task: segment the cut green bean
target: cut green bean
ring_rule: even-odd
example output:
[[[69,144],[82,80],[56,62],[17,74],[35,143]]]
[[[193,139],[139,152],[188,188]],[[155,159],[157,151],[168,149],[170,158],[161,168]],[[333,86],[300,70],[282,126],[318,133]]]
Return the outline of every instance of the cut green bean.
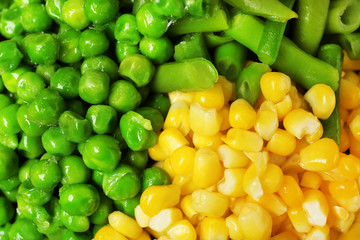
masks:
[[[185,59],[196,58],[204,58],[210,60],[210,55],[207,49],[202,33],[192,33],[194,34],[189,34],[184,36],[180,42],[175,46],[174,57],[175,60],[179,62]]]
[[[355,33],[345,34],[339,34],[338,39],[340,44],[346,51],[350,59],[354,60],[359,59],[360,59],[360,32],[353,32]]]
[[[329,12],[328,15],[326,29],[326,33],[332,33],[330,34],[339,33],[350,33],[356,30],[360,25],[360,2],[357,0],[335,0],[330,2]]]
[[[203,33],[204,39],[208,48],[213,48],[226,43],[235,40],[224,32],[222,30],[221,32],[214,33],[216,32],[211,32]]]

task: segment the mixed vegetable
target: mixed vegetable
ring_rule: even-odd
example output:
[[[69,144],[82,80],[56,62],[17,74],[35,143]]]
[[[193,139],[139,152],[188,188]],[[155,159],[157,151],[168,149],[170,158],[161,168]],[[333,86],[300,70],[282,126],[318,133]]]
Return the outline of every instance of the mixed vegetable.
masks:
[[[0,0],[0,239],[64,239],[114,239],[275,239],[360,239],[360,2],[356,0],[223,0]]]

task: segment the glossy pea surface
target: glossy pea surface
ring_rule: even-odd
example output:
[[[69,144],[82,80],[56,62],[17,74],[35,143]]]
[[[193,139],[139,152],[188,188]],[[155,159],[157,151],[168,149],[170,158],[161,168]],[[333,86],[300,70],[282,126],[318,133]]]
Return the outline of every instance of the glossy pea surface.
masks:
[[[71,155],[63,158],[59,161],[59,165],[62,175],[61,182],[63,185],[68,184],[85,183],[89,180],[90,176],[90,169],[86,167],[81,157],[75,155]]]
[[[81,30],[87,27],[90,23],[90,21],[85,14],[84,6],[85,0],[69,0],[65,2],[64,2],[63,6],[61,9],[61,19],[68,25],[77,30]]]
[[[150,60],[146,57],[142,55],[138,54],[133,54],[131,55],[126,57],[120,64],[119,68],[119,72],[121,76],[134,82],[137,87],[142,87],[148,84],[151,80],[155,72],[155,68]]]
[[[116,62],[109,57],[105,55],[98,55],[100,56],[96,56],[84,59],[83,63],[81,65],[81,73],[84,74],[87,70],[91,70],[91,69],[100,71],[108,74],[110,78],[111,81],[116,81],[119,75],[118,72],[118,66]]]
[[[11,104],[0,110],[0,130],[5,133],[10,134],[15,134],[20,132],[21,130],[16,118],[17,112],[20,106],[21,105],[15,104]]]
[[[109,105],[113,107],[118,111],[123,113],[134,109],[141,104],[141,96],[139,92],[133,84],[127,81],[123,80],[119,80],[112,84],[112,85],[109,97]]]
[[[61,212],[61,221],[67,229],[68,229],[75,232],[84,232],[88,230],[90,226],[90,224],[89,220],[87,216],[77,216],[71,215],[65,211],[63,209]]]
[[[23,133],[21,137],[21,139],[18,146],[18,151],[19,149],[20,154],[29,159],[36,158],[42,155],[44,152],[45,151],[42,145],[41,137],[39,136],[28,136],[27,134]]]
[[[85,13],[89,20],[95,24],[104,24],[109,22],[115,18],[119,10],[119,0],[111,0],[107,1],[99,0],[85,0],[84,7],[84,9]]]
[[[166,171],[160,168],[152,167],[150,168],[148,168],[143,171],[142,181],[141,190],[143,191],[147,188],[151,186],[163,185],[167,185],[171,183],[170,178]]]
[[[35,137],[40,136],[44,133],[47,128],[47,126],[41,125],[35,122],[30,120],[28,116],[28,105],[26,104],[22,104],[19,108],[17,112],[17,117],[16,115],[17,121],[22,131],[29,136]]]
[[[126,57],[133,54],[137,54],[140,53],[138,45],[132,45],[126,42],[117,42],[116,45],[116,50],[115,48],[117,58],[119,62],[123,61]]]
[[[165,36],[159,38],[143,37],[140,42],[139,47],[141,53],[147,57],[156,64],[160,64],[165,62],[167,61],[173,56],[174,52],[174,47],[171,41]]]
[[[67,156],[71,154],[75,149],[76,148],[76,144],[68,140],[66,136],[62,131],[60,127],[56,126],[47,129],[44,133],[41,138],[42,142],[44,148],[48,153],[56,155]]]
[[[69,29],[67,30],[62,32],[58,34],[59,50],[59,60],[64,63],[69,63],[67,64],[75,63],[81,60],[82,59],[82,55],[78,47],[79,40],[80,38],[81,32],[74,29]]]
[[[107,98],[109,94],[110,86],[110,80],[109,76],[105,73],[98,70],[89,70],[84,73],[80,79],[79,84],[78,93],[79,91],[79,96],[85,101],[91,104],[99,104],[105,101]]]
[[[7,38],[11,38],[21,34],[24,31],[23,27],[21,23],[21,9],[18,7],[14,7],[8,9],[4,11],[3,12],[0,19],[0,33]]]
[[[9,230],[9,238],[12,239],[22,239],[33,240],[37,240],[42,238],[42,234],[38,232],[35,223],[34,224],[31,220],[24,218],[19,218],[18,220],[13,223]]]
[[[59,69],[51,76],[50,81],[50,88],[58,91],[61,95],[63,97],[67,99],[74,98],[78,96],[78,91],[79,83],[81,76],[80,72],[75,69],[76,68],[70,67],[63,67]]]
[[[138,30],[137,31],[136,19],[134,15],[130,14],[122,14],[117,20],[116,22],[114,35],[116,40],[122,42],[126,42],[132,45],[136,45],[140,42],[141,36]]]
[[[20,75],[18,79],[17,92],[18,96],[26,102],[31,102],[41,90],[45,88],[45,82],[43,78],[41,76],[34,72],[24,72],[24,73]]]
[[[32,62],[37,64],[44,65],[50,65],[55,63],[58,57],[59,47],[58,42],[53,35],[46,33],[42,34],[35,34],[29,38],[26,44],[26,50],[29,57]]]
[[[21,52],[18,48],[15,41],[11,40],[7,40],[5,41],[1,41],[0,44],[0,73],[7,72],[9,72],[16,69],[19,65],[23,57],[23,55]]]
[[[30,171],[30,179],[33,186],[38,188],[45,189],[52,189],[60,182],[61,178],[61,172],[59,167],[57,163],[54,161],[44,159],[36,162],[32,164]]]
[[[68,111],[64,111],[61,115],[59,119],[59,125],[61,130],[69,141],[76,143],[80,143],[84,142],[88,139],[92,132],[91,129],[91,125],[89,121],[78,114],[74,112]]]
[[[30,32],[39,32],[48,30],[50,28],[52,21],[50,17],[48,15],[46,11],[45,5],[37,3],[33,3],[25,6],[22,9],[21,23],[25,30],[25,31]]]
[[[82,32],[79,39],[78,46],[79,49],[83,57],[90,57],[99,55],[104,53],[109,47],[109,41],[106,36],[103,32],[92,29],[87,29]]]
[[[93,131],[98,134],[104,134],[113,132],[116,128],[118,121],[118,115],[116,110],[112,107],[108,105],[92,105],[92,106],[88,108],[86,115],[86,119],[90,121]]]

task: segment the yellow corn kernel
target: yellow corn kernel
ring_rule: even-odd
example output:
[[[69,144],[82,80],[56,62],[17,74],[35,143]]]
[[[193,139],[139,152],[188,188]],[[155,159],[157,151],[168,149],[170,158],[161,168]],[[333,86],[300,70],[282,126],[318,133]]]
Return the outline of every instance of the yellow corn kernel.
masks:
[[[339,147],[333,139],[327,138],[323,138],[319,140],[302,149],[300,152],[300,166],[304,169],[310,171],[324,171],[329,170],[333,168],[337,165],[339,157]]]
[[[215,217],[220,217],[224,215],[224,214],[227,210],[229,206],[229,201],[228,197],[220,193],[207,191],[207,190],[200,189],[195,191],[194,191],[191,196],[192,196],[191,200],[191,207],[196,211],[206,216]]]
[[[197,235],[196,234],[195,228],[193,226],[188,220],[184,219],[183,219],[176,222],[172,225],[170,227],[167,231],[167,235],[169,236],[171,240],[196,240]]]
[[[353,71],[345,71],[345,75],[342,77],[347,80],[348,80],[356,85],[358,85],[360,83],[360,79],[358,75],[358,74]]]
[[[199,213],[193,209],[191,205],[192,197],[191,195],[187,195],[183,197],[180,203],[180,207],[183,213],[189,220],[193,225],[197,225],[199,222]]]
[[[329,212],[329,208],[328,203],[324,195],[320,190],[312,189],[308,189],[304,191],[304,200],[302,204],[302,206],[306,213],[307,217],[309,223],[314,226],[318,226],[322,227],[326,225],[326,223],[328,216]]]
[[[159,144],[161,148],[167,156],[169,156],[178,148],[185,145],[188,145],[189,143],[188,141],[177,128],[171,128],[173,127],[165,129],[160,134],[158,138]]]
[[[355,180],[350,180],[346,181],[334,181],[329,183],[328,187],[331,195],[341,206],[345,208],[351,212],[355,212],[359,210],[360,208],[360,195],[358,186]]]
[[[307,217],[305,210],[301,207],[291,207],[293,208],[289,208],[287,212],[289,218],[295,230],[300,233],[306,233],[310,231],[312,227],[309,223]]]
[[[249,168],[246,170],[243,181],[243,185],[244,191],[254,199],[257,200],[261,197],[264,193],[260,180],[260,179],[257,173],[257,169],[255,164],[251,164]]]
[[[348,114],[347,115],[346,119],[343,121],[348,123],[350,122],[357,116],[360,114],[360,107],[358,107],[356,108],[351,110],[347,110],[345,109]]]
[[[297,182],[292,176],[284,175],[283,178],[283,183],[281,187],[278,192],[279,195],[287,205],[287,206],[291,207],[295,207],[300,206],[304,198],[303,193],[300,187]]]
[[[137,239],[129,238],[129,240],[151,240],[151,238],[149,234],[150,233],[145,232],[147,231],[142,231],[142,233],[139,237],[135,238]]]
[[[274,235],[280,232],[283,232],[284,230],[281,231],[279,230],[282,225],[285,221],[287,219],[288,219],[287,213],[283,214],[279,216],[272,216],[272,235]]]
[[[178,148],[171,154],[171,155],[169,159],[171,166],[172,169],[174,170],[175,174],[185,176],[190,174],[193,172],[195,153],[196,155],[196,151],[195,149],[188,146],[182,146]]]
[[[245,203],[239,214],[239,221],[240,227],[246,239],[261,240],[269,239],[271,234],[272,226],[272,219],[269,213],[262,207],[258,204],[254,203]]]
[[[339,148],[340,152],[344,152],[348,150],[350,146],[350,138],[349,129],[347,127],[343,126],[340,130],[340,144]]]
[[[330,228],[329,235],[329,240],[338,240],[340,236],[341,233],[336,230],[332,228]]]
[[[260,179],[261,185],[265,193],[274,193],[278,191],[283,184],[283,173],[280,167],[274,164],[268,164],[266,169],[264,173],[260,176]]]
[[[287,114],[285,116],[283,122],[284,128],[290,133],[299,139],[303,138],[306,135],[313,135],[317,134],[322,127],[321,123],[320,122],[317,117],[312,114],[312,113],[300,108],[292,110]],[[319,138],[321,137],[320,135]]]
[[[271,240],[298,240],[298,238],[293,232],[289,231],[285,231],[283,232],[278,234],[272,237]]]
[[[346,109],[340,105],[339,108],[340,115],[340,119],[344,122],[347,122],[347,119],[350,113],[349,114],[349,110]],[[356,110],[351,110],[354,111]]]
[[[351,71],[360,70],[360,60],[354,60],[350,59],[346,51],[344,49],[343,51],[344,52],[343,69],[345,71],[349,70]]]
[[[348,121],[348,124],[349,128],[352,134],[356,140],[360,141],[360,115],[355,116],[349,123]]]
[[[190,127],[193,132],[202,136],[212,136],[219,132],[222,120],[222,118],[220,114],[214,109],[207,109],[202,107],[197,103],[195,103],[190,105],[190,111],[189,115],[190,119]]]
[[[220,132],[218,132],[218,133],[212,136],[201,136],[195,133],[194,132],[192,140],[195,147],[196,148],[209,148],[215,151],[216,151],[218,147],[222,144],[223,144],[222,137],[223,139],[223,134]]]
[[[342,233],[338,239],[339,240],[352,240],[359,239],[360,233],[360,222],[355,222],[346,233]]]
[[[268,72],[263,75],[260,80],[260,85],[262,93],[267,100],[270,100],[275,103],[279,102],[289,93],[291,85],[291,82],[290,78],[286,75],[282,73],[278,72]]]
[[[248,157],[241,151],[239,151],[225,144],[218,146],[217,152],[219,157],[219,158],[222,162],[225,168],[239,168],[244,167],[248,165],[249,161]]]
[[[219,83],[221,86],[223,91],[224,97],[224,102],[226,103],[233,99],[233,94],[235,91],[234,92],[235,85],[234,83],[228,80],[223,76],[219,75],[219,77],[217,83]]]
[[[163,161],[165,160],[167,156],[164,151],[161,147],[159,143],[159,141],[155,146],[151,147],[148,149],[149,157],[154,160],[157,161]]]
[[[251,160],[256,167],[257,175],[260,176],[265,173],[266,170],[268,165],[269,159],[269,153],[266,151],[262,151],[260,152],[244,152],[247,157]]]
[[[271,110],[259,110],[257,113],[257,117],[254,126],[255,131],[260,135],[263,139],[268,140],[270,139],[278,128],[279,124],[277,114],[275,110],[275,112]]]
[[[197,150],[195,155],[193,173],[192,178],[195,185],[201,188],[205,188],[215,184],[223,177],[223,168],[217,155],[216,152],[208,148],[201,148]]]
[[[354,222],[355,218],[355,213],[348,213],[348,217],[346,219],[336,218],[334,223],[331,227],[338,231],[343,233],[348,231],[351,226]]]
[[[149,226],[150,218],[142,209],[140,205],[137,205],[134,210],[134,212],[135,218],[140,227],[144,228]]]
[[[315,189],[319,189],[321,185],[322,181],[322,179],[320,175],[315,172],[304,172],[303,176],[302,177],[300,182],[300,186],[303,187]]]
[[[172,184],[170,185],[151,186],[145,189],[141,196],[140,201],[140,205],[145,214],[152,216],[156,215],[158,213],[163,209],[172,207],[176,205],[180,202],[180,186]]]
[[[276,194],[272,194],[264,193],[264,195],[260,197],[258,201],[257,202],[273,216],[279,216],[285,214],[287,211],[287,207],[283,200],[277,195]]]
[[[296,147],[296,141],[295,137],[288,132],[282,129],[278,128],[271,137],[266,147],[267,149],[273,153],[277,154],[281,156],[287,156],[294,152],[294,151]]]
[[[298,92],[297,88],[293,85],[291,85],[289,93],[290,99],[291,97],[292,105],[292,109],[302,108],[302,105],[303,107],[305,101],[302,95]]]
[[[346,109],[353,109],[359,106],[360,102],[360,88],[352,82],[345,79],[341,79],[340,81],[339,94],[339,101],[340,105]]]
[[[175,184],[179,185],[181,188],[181,195],[183,196],[191,194],[194,191],[200,188],[194,184],[192,180],[192,175],[187,175],[189,176],[175,176],[172,183]]]
[[[278,120],[281,121],[282,121],[285,116],[288,112],[292,110],[293,106],[292,100],[289,94],[287,94],[281,101],[275,104],[275,108],[277,113]]]
[[[142,233],[142,229],[139,225],[134,219],[122,212],[118,211],[114,211],[108,215],[108,219],[110,226],[123,235],[130,238],[134,238],[137,239]]]
[[[168,94],[170,101],[171,104],[175,104],[173,103],[180,101],[184,102],[189,105],[193,103],[195,98],[195,92],[189,92],[173,91]]]
[[[227,196],[233,197],[237,197],[244,196],[245,194],[243,187],[243,180],[246,170],[247,169],[241,168],[234,168],[232,169],[225,169],[224,173],[224,177],[217,183],[217,188],[219,192]]]
[[[341,155],[338,166],[336,167],[338,168],[340,173],[346,178],[344,179],[350,180],[357,179],[355,178],[360,177],[360,159],[357,157],[351,154],[343,154],[345,155]]]
[[[245,100],[240,98],[241,99],[238,99],[232,103],[231,102],[229,113],[229,120],[230,126],[234,128],[245,129],[245,130],[250,129],[254,125],[256,118],[256,113],[253,107]]]
[[[175,177],[175,171],[172,167],[170,163],[170,158],[166,158],[163,162],[162,160],[163,165],[162,167],[168,174],[171,180],[172,179]]]
[[[99,229],[95,235],[94,240],[127,240],[127,238],[121,234],[112,227],[110,225],[106,225]]]
[[[185,137],[189,132],[190,130],[190,125],[189,114],[190,110],[189,105],[182,101],[178,101],[173,103],[170,107],[164,122],[163,128],[165,129],[171,127],[177,128]]]
[[[238,217],[234,214],[231,215],[225,218],[225,222],[226,226],[228,229],[230,239],[237,240],[242,240],[244,237],[238,219]]]
[[[243,196],[245,197],[231,198],[230,201],[230,208],[231,212],[237,216],[238,216],[245,203],[246,203],[247,197]]]
[[[250,131],[241,129],[234,128],[230,128],[225,136],[222,140],[231,147],[238,150],[243,151],[254,152],[258,152],[262,150],[263,144],[263,139],[255,132]]]
[[[349,134],[350,136],[350,146],[349,151],[350,149],[350,154],[351,154],[359,158],[360,158],[360,141],[356,140],[354,136],[353,137],[351,133]]]
[[[201,222],[200,227],[200,234],[199,238],[202,240],[225,239],[228,239],[229,233],[226,223],[224,218],[208,217],[207,217]]]
[[[229,104],[225,104],[223,108],[218,111],[218,112],[222,118],[222,122],[220,127],[220,131],[224,131],[229,129],[231,126],[230,127],[229,116],[230,108]]]
[[[317,84],[313,86],[305,93],[304,98],[310,105],[315,116],[321,119],[325,119],[329,118],[329,117],[333,111],[334,110],[336,101],[335,94],[331,87],[325,84]]]
[[[313,227],[309,233],[307,234],[306,239],[309,240],[328,240],[329,232],[329,227],[325,225],[326,226],[317,226]]]
[[[174,208],[169,208],[161,210],[159,213],[154,216],[150,218],[149,225],[150,228],[158,232],[164,232],[171,225],[181,219],[182,219],[182,213],[180,209],[173,207]]]
[[[194,102],[199,104],[204,108],[210,109],[215,108],[216,110],[220,110],[224,105],[224,95],[223,90],[221,84],[217,83],[215,83],[213,87],[209,89],[201,91],[197,91],[195,94]]]

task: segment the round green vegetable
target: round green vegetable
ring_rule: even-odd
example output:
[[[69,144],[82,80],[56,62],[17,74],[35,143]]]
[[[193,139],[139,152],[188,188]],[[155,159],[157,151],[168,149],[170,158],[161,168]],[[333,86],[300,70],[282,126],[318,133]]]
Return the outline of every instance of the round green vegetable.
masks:
[[[109,98],[109,105],[113,107],[118,111],[123,113],[134,109],[140,105],[141,101],[141,96],[137,89],[136,89],[134,85],[127,81],[123,80],[119,80],[112,84],[110,93]]]
[[[148,37],[158,38],[162,36],[166,31],[168,27],[168,21],[164,16],[160,14],[155,10],[154,5],[150,2],[143,4],[142,6],[139,10],[136,15],[136,21],[139,32],[144,35]]]
[[[107,73],[109,76],[111,81],[113,81],[117,80],[119,75],[118,72],[118,66],[116,62],[107,56],[103,55],[99,55],[101,56],[89,57],[91,58],[86,58],[81,65],[81,73],[83,74],[88,70],[92,69],[101,71],[102,72]]]
[[[90,57],[99,55],[104,53],[109,47],[109,41],[104,33],[100,31],[92,29],[87,29],[82,32],[79,39],[78,46],[79,49],[83,57]]]
[[[89,218],[86,216],[75,216],[71,215],[65,211],[63,209],[61,212],[61,221],[67,229],[68,229],[74,232],[84,232],[88,230],[90,226]]]
[[[72,154],[76,147],[76,144],[68,140],[66,135],[63,132],[60,127],[56,126],[47,129],[41,137],[43,146],[46,151],[51,154],[65,156]]]
[[[19,218],[18,220],[13,223],[9,230],[9,239],[12,240],[20,239],[33,240],[38,240],[42,238],[42,234],[37,231],[37,228],[35,224],[31,220],[24,218]]]
[[[92,126],[93,131],[98,134],[104,134],[111,133],[116,127],[118,123],[118,119],[116,110],[112,107],[107,105],[92,105],[87,111],[86,115],[86,119],[89,120]]]
[[[137,31],[136,19],[134,15],[130,14],[123,14],[117,19],[116,23],[114,35],[116,40],[122,42],[126,42],[130,44],[131,45],[135,45],[139,43],[141,38],[141,36],[138,30]]]
[[[147,85],[151,80],[155,72],[155,68],[150,60],[146,57],[142,55],[138,54],[133,54],[126,57],[123,60],[120,65],[119,70],[120,75],[125,78],[131,80],[135,83],[137,87],[141,87]]]
[[[83,161],[81,157],[75,155],[71,155],[63,158],[59,161],[59,166],[62,174],[61,182],[63,185],[68,184],[85,183],[89,180],[90,176],[90,172],[89,168],[87,168]]]
[[[70,67],[62,67],[64,68],[60,68],[51,76],[50,81],[50,88],[53,89],[57,90],[62,96],[63,97],[68,99],[70,98],[74,98],[78,96],[78,91],[79,83],[81,76],[80,72],[75,69],[76,68]]]
[[[21,154],[27,158],[36,158],[42,155],[44,152],[45,151],[42,145],[41,138],[40,136],[32,137],[34,136],[29,136],[25,133],[23,133],[19,144],[18,147],[18,149],[20,153]]]
[[[28,105],[26,104],[24,104],[20,106],[17,112],[17,117],[16,115],[17,121],[22,131],[27,135],[33,137],[41,136],[45,131],[47,128],[47,126],[41,125],[35,122],[30,120],[28,116]]]
[[[91,129],[91,125],[89,121],[78,114],[74,112],[68,111],[64,111],[61,115],[59,119],[59,125],[61,130],[69,141],[77,143],[85,142],[88,139],[92,132]]]
[[[17,93],[20,98],[26,102],[31,102],[41,90],[45,88],[45,84],[44,80],[41,76],[34,72],[25,72],[19,76],[18,81],[17,89]]]
[[[123,61],[125,58],[125,57],[133,54],[137,54],[140,53],[139,48],[137,45],[132,45],[126,42],[117,42],[116,45],[116,55],[119,62]]]
[[[154,167],[144,169],[142,179],[141,191],[143,191],[147,188],[151,186],[163,185],[167,185],[171,183],[170,177],[169,176],[166,171],[160,168]]]
[[[62,32],[58,34],[59,48],[59,60],[64,63],[69,63],[67,64],[75,63],[81,60],[82,59],[82,55],[78,47],[79,40],[82,33],[73,29],[69,29],[67,30]]]
[[[28,40],[26,44],[26,51],[31,61],[36,64],[45,65],[50,65],[55,63],[58,57],[59,47],[58,41],[57,40],[53,35],[45,33],[41,33],[33,35],[28,39]]]
[[[33,163],[30,170],[30,179],[33,186],[42,189],[52,189],[57,186],[61,179],[61,172],[59,167],[57,163],[53,161],[44,159]]]
[[[0,131],[1,131],[8,134],[15,134],[20,132],[21,130],[16,118],[17,112],[20,106],[21,105],[15,104],[11,104],[0,110]]]
[[[64,2],[62,7],[61,10],[61,19],[68,25],[77,30],[81,30],[85,28],[91,23],[85,14],[84,7],[85,0],[69,0],[65,2]]]
[[[95,24],[104,24],[109,22],[114,19],[118,13],[119,9],[119,0],[110,0],[106,1],[100,0],[85,0],[84,9],[85,9],[85,13],[89,20]]]
[[[9,72],[15,70],[19,65],[23,57],[23,55],[21,52],[18,48],[15,41],[11,40],[6,40],[8,41],[1,41],[0,44],[0,75],[5,72]]]
[[[79,95],[83,100],[91,104],[99,104],[105,101],[107,98],[109,94],[110,83],[110,79],[108,75],[105,73],[98,70],[87,70],[82,76],[80,79],[79,84],[79,90],[78,88]]]
[[[20,35],[23,31],[23,27],[21,23],[21,9],[18,7],[14,7],[3,11],[0,20],[0,32],[3,36],[7,38],[11,38]]]
[[[45,5],[37,3],[33,3],[25,6],[21,9],[22,14],[21,17],[21,23],[25,31],[30,32],[40,32],[45,31],[49,29],[52,23],[51,19],[48,15],[46,11]]]
[[[171,41],[165,36],[158,38],[143,37],[140,42],[139,47],[141,54],[145,55],[147,57],[156,64],[161,64],[167,61],[173,56],[174,52],[174,47]]]

